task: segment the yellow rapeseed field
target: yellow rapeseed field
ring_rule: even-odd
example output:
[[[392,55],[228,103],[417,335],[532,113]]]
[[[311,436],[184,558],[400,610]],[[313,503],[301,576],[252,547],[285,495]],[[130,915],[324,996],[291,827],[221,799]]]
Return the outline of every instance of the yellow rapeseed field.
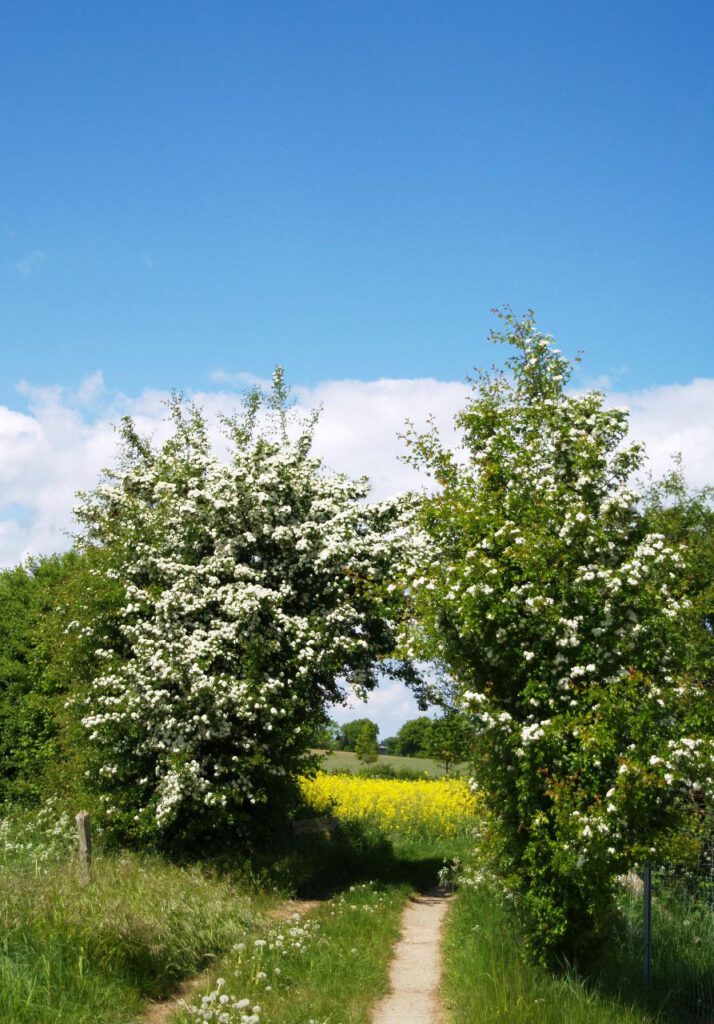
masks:
[[[384,830],[405,836],[443,838],[455,836],[474,825],[477,809],[477,800],[464,779],[393,780],[364,778],[319,772],[315,777],[301,779],[301,787],[308,804],[320,814],[333,814],[344,819],[372,822]]]

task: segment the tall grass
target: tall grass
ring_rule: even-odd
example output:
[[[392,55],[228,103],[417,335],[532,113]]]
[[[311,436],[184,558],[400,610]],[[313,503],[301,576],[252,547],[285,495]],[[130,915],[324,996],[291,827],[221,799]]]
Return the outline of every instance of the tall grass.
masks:
[[[333,897],[318,913],[322,931],[304,954],[293,949],[296,958],[284,987],[251,991],[251,999],[262,993],[275,1024],[294,1024],[331,1019],[357,1024],[367,1020],[370,1005],[384,984],[402,906],[410,893],[434,886],[442,862],[469,847],[470,805],[458,837],[447,835],[442,814],[429,805],[418,829],[404,829],[399,813],[371,814],[367,820],[344,821],[336,835],[292,835],[288,828],[248,856],[237,850],[205,864],[175,864],[160,856],[126,851],[97,853],[91,884],[83,885],[75,866],[73,821],[52,807],[31,818],[0,822],[0,1023],[19,1024],[126,1024],[137,1019],[148,1000],[169,997],[183,980],[220,964],[221,972],[245,969],[229,951],[266,931],[264,911],[285,895]],[[392,802],[412,804],[408,783],[392,783]],[[447,802],[450,784],[431,783]],[[356,779],[371,792],[373,781]]]
[[[203,996],[193,997],[190,1008],[177,1011],[171,1023],[189,1024],[194,1021],[240,1024],[247,1020],[258,1024],[265,1020],[273,1024],[368,1024],[373,1002],[386,991],[391,950],[398,936],[401,911],[410,891],[410,886],[362,883],[329,900],[307,917],[279,922],[250,934],[215,970]]]
[[[642,983],[642,934],[643,902],[641,892],[628,888],[622,890],[619,900],[619,916],[610,942],[592,971],[599,985],[611,991],[626,990],[637,994],[641,1003],[660,1010],[661,1017],[679,1023],[704,1021],[708,1024],[714,1019],[714,904],[711,892],[697,891],[696,880],[689,872],[679,879],[660,872],[653,872],[651,980],[646,989]]]
[[[198,866],[174,866],[159,857],[127,853],[96,858],[92,883],[83,886],[72,863],[44,863],[41,869],[24,858],[5,865],[0,874],[0,1020],[9,1024],[116,1024],[130,1020],[147,997],[160,998],[173,991],[179,980],[204,968],[212,953],[222,952],[238,941],[255,914],[254,902],[243,888]]]
[[[383,832],[360,823],[345,823],[335,836],[308,835],[295,837],[286,829],[249,858],[239,851],[208,864],[176,864],[159,856],[132,852],[100,852],[95,858],[92,883],[83,885],[75,866],[73,823],[65,816],[44,812],[39,816],[0,824],[0,1022],[10,1024],[123,1024],[136,1019],[147,1000],[167,998],[183,980],[218,962],[230,949],[265,928],[262,912],[285,895],[326,896],[371,880],[375,914],[342,914],[339,921],[326,912],[325,933],[337,928],[328,948],[319,939],[306,963],[311,971],[294,979],[307,1013],[310,988],[335,973],[330,965],[333,955],[347,956],[353,1003],[350,1020],[360,1021],[370,1000],[369,988],[386,968],[401,906],[409,892],[434,884],[442,857],[451,852],[447,841],[411,837],[397,849]],[[321,1006],[341,1004],[346,982],[334,978],[321,997]]]
[[[486,882],[479,886],[463,888],[454,907],[447,930],[445,991],[453,1011],[453,1024],[483,1024],[496,1020],[508,1024],[523,1024],[536,1020],[545,1024],[682,1024],[710,1024],[714,1017],[714,914],[711,906],[673,886],[656,885],[652,911],[652,975],[650,985],[644,986],[642,956],[642,894],[623,888],[610,940],[592,962],[554,975],[526,962],[515,906],[493,885]]]
[[[555,1024],[652,1024],[658,1016],[639,1007],[627,998],[599,992],[571,973],[555,976],[526,962],[523,956],[522,940],[515,915],[502,895],[494,888],[485,885],[477,888],[463,888],[453,906],[447,925],[444,952],[445,964],[444,993],[451,1015],[451,1024]]]

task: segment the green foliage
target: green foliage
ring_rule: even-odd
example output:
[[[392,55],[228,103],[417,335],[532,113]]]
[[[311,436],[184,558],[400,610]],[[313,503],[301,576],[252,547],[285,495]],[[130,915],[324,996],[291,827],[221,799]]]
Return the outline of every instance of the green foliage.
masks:
[[[443,766],[447,774],[454,765],[467,761],[472,757],[476,739],[473,726],[466,715],[457,710],[450,710],[440,717],[432,721],[427,737],[427,755]]]
[[[363,767],[359,768],[355,774],[362,778],[368,778],[391,779],[415,781],[424,778],[426,773],[422,770],[406,766],[396,766],[388,761],[386,762],[378,758],[374,763],[368,764]]]
[[[400,756],[421,757],[428,757],[432,756],[429,752],[429,741],[432,723],[431,719],[425,716],[421,716],[404,723],[398,731],[396,737],[397,743],[395,753]]]
[[[448,919],[444,944],[444,991],[452,1009],[454,1024],[487,1024],[495,1019],[511,1024],[568,1024],[573,1021],[585,1024],[699,1024],[710,1020],[714,1004],[714,906],[709,863],[700,865],[701,873],[653,871],[652,936],[653,971],[648,985],[642,982],[642,892],[633,875],[617,888],[612,927],[599,954],[578,965],[564,963],[554,972],[523,960],[523,924],[517,903],[489,872],[486,863],[471,851],[463,861],[456,859],[444,879],[458,884],[459,896]]]
[[[0,801],[32,802],[58,791],[81,789],[81,778],[87,767],[81,753],[81,744],[71,739],[72,715],[65,705],[71,692],[76,692],[91,675],[93,661],[88,633],[80,628],[70,637],[65,629],[74,616],[95,619],[99,616],[101,601],[96,591],[91,601],[91,613],[86,606],[86,585],[92,567],[91,560],[74,552],[28,561],[25,565],[0,573]]]
[[[33,668],[33,635],[36,624],[38,599],[42,587],[38,571],[33,571],[33,566],[28,565],[0,573],[0,796],[3,801],[18,794],[24,776],[29,780],[32,774],[26,770],[41,756],[39,750],[47,740],[45,718],[32,698]]]
[[[359,760],[366,764],[370,764],[376,761],[378,756],[377,740],[378,730],[377,726],[370,722],[365,721],[362,726],[358,735],[355,747],[355,753]]]
[[[586,951],[607,934],[616,877],[638,859],[664,853],[677,831],[690,826],[693,806],[714,791],[712,693],[686,672],[682,578],[685,561],[647,521],[629,481],[643,462],[640,446],[626,445],[627,413],[606,407],[600,392],[573,396],[565,391],[572,370],[549,338],[538,332],[530,314],[520,321],[508,313],[505,332],[493,338],[513,349],[504,372],[480,373],[473,382],[473,395],[456,420],[463,433],[463,451],[457,455],[442,446],[436,433],[409,434],[411,462],[433,474],[439,490],[423,501],[413,564],[404,583],[413,609],[413,624],[404,641],[405,653],[444,665],[447,686],[455,689],[478,734],[473,770],[492,814],[493,847],[501,873],[520,896],[532,949],[543,960]]]
[[[349,722],[343,723],[340,727],[340,732],[336,749],[346,751],[355,752],[358,740],[365,726],[367,726],[374,731],[375,738],[378,735],[379,729],[376,723],[367,718],[358,718]]]

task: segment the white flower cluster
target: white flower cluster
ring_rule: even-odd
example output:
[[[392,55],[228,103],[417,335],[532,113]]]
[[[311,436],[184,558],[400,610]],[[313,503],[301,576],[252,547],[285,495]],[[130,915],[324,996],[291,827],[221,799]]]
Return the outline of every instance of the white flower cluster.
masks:
[[[187,810],[223,810],[264,799],[270,778],[294,769],[326,704],[341,698],[340,676],[365,689],[374,684],[375,660],[391,652],[394,640],[390,613],[398,598],[388,596],[385,582],[406,544],[404,502],[367,505],[368,482],[328,473],[310,453],[311,425],[291,437],[283,410],[276,414],[278,427],[256,424],[254,413],[226,425],[233,452],[228,463],[213,456],[199,412],[174,405],[175,435],[158,451],[136,437],[130,422],[124,426],[125,457],[121,470],[84,498],[76,511],[90,542],[106,550],[108,579],[123,592],[116,640],[99,636],[96,655],[104,667],[93,682],[83,723],[104,758],[98,781],[106,790],[106,809],[166,828]]]
[[[36,868],[51,861],[67,857],[73,852],[77,842],[76,830],[73,822],[68,814],[60,810],[56,798],[49,798],[35,813],[12,817],[0,818],[0,859],[4,864],[16,860],[34,861]]]
[[[192,1005],[182,1001],[180,1005],[185,1009],[191,1019],[207,1024],[260,1024],[261,1018],[261,1007],[256,1004],[251,1006],[251,1000],[238,998],[225,991],[226,980],[222,978],[218,978],[214,989],[202,998],[199,1005]]]
[[[413,463],[432,472],[441,488],[426,501],[408,578],[414,616],[404,631],[403,646],[410,656],[443,663],[460,683],[462,705],[480,729],[485,753],[483,786],[495,806],[512,806],[505,794],[518,785],[520,806],[536,819],[542,806],[561,799],[581,852],[598,838],[606,855],[633,834],[631,788],[634,775],[652,796],[653,813],[664,804],[667,789],[712,789],[714,754],[710,741],[674,741],[684,710],[698,698],[676,675],[681,661],[679,621],[685,606],[676,597],[682,560],[659,533],[644,534],[638,495],[628,484],[643,462],[639,445],[626,446],[627,413],[605,408],[602,394],[567,395],[568,366],[549,341],[527,324],[516,332],[519,354],[507,363],[512,374],[483,374],[474,381],[474,397],[458,417],[465,452],[457,455],[443,449],[436,435],[410,436]],[[633,774],[602,798],[631,764]],[[583,819],[570,815],[579,800]],[[579,789],[568,805],[563,793]]]

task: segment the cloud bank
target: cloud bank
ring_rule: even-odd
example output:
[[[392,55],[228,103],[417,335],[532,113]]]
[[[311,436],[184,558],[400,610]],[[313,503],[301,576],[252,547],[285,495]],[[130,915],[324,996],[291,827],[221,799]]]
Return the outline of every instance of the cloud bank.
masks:
[[[133,416],[140,431],[160,438],[167,431],[163,420],[168,393],[146,390],[135,397],[109,392],[100,372],[86,377],[75,390],[58,387],[34,388],[24,382],[18,389],[25,399],[26,411],[0,405],[0,566],[14,565],[28,555],[62,550],[69,545],[75,491],[93,487],[102,468],[114,463],[117,441],[115,427],[124,413]],[[297,388],[294,393],[299,409],[323,408],[315,436],[315,448],[330,468],[371,479],[375,498],[386,497],[425,483],[400,458],[406,449],[400,437],[408,420],[423,428],[430,414],[447,442],[456,441],[452,418],[469,392],[466,383],[425,379],[342,380],[324,382],[310,388]],[[632,437],[645,442],[651,472],[657,477],[669,467],[673,453],[682,452],[689,483],[699,487],[711,481],[711,453],[714,449],[714,378],[699,378],[686,385],[673,385],[632,392],[609,392],[607,401],[630,409]],[[229,374],[215,373],[217,388],[191,394],[214,422],[219,412],[230,413],[240,407],[240,393],[228,387]],[[241,375],[236,383],[246,384]]]

